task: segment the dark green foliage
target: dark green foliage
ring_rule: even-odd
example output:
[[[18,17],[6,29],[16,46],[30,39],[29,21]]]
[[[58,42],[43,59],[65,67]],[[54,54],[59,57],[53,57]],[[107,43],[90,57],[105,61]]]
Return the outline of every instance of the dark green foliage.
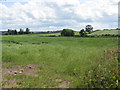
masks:
[[[10,33],[6,32],[2,35],[10,35],[8,34]]]
[[[86,27],[85,28],[88,33],[92,33],[90,32],[93,31],[93,27],[90,25],[86,25]]]
[[[17,35],[17,30],[16,31],[15,29],[14,34]]]
[[[61,36],[74,36],[74,31],[71,29],[63,29],[62,33],[61,31]]]
[[[8,29],[8,32],[4,34],[7,35],[17,35],[17,30],[12,30]]]
[[[23,29],[20,29],[19,34],[24,34],[24,33]]]
[[[29,31],[31,30],[28,28],[27,27],[25,33],[24,30],[20,28],[20,31],[18,33],[17,30],[13,30],[7,29],[9,30],[2,35],[18,35],[21,34],[19,35],[24,34],[28,34],[32,33],[32,34],[34,33]]]
[[[30,33],[30,29],[28,28],[26,28],[26,30],[25,34],[29,34]]]
[[[79,32],[81,37],[87,36],[86,35],[86,31],[85,33],[84,29],[83,29]]]

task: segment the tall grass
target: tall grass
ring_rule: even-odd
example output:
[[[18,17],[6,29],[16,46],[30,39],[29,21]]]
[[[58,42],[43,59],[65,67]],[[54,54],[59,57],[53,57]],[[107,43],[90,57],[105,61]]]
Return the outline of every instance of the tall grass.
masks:
[[[39,37],[39,35],[21,35],[17,36],[3,36],[3,54],[2,59],[3,63],[6,62],[11,62],[11,66],[20,65],[36,64],[43,69],[38,70],[38,74],[39,74],[38,80],[35,80],[38,78],[23,76],[15,76],[18,77],[25,78],[23,80],[25,83],[20,87],[51,87],[59,87],[57,82],[53,81],[57,78],[61,78],[64,82],[64,80],[68,80],[70,82],[70,86],[68,87],[117,87],[116,81],[112,81],[110,80],[113,80],[112,74],[115,78],[115,80],[117,80],[117,74],[115,75],[114,71],[112,71],[113,68],[117,68],[117,64],[115,57],[110,58],[109,56],[107,60],[104,51],[107,50],[112,50],[117,48],[118,40],[117,38],[85,38],[65,37]],[[104,80],[105,85],[102,85],[100,80],[103,80],[101,79],[96,79],[95,76],[99,78],[104,77],[109,82],[105,81]],[[43,82],[42,84],[38,84],[36,83],[40,83]],[[47,43],[41,43],[43,42],[49,42]],[[31,81],[33,83],[30,83],[30,79]],[[15,42],[19,42],[18,44],[16,43]],[[28,78],[26,80],[25,77],[26,77]],[[115,59],[115,60],[111,60],[111,59]],[[29,84],[28,86],[25,84]],[[35,84],[34,86],[31,84]],[[14,43],[13,42],[9,41],[14,41]]]

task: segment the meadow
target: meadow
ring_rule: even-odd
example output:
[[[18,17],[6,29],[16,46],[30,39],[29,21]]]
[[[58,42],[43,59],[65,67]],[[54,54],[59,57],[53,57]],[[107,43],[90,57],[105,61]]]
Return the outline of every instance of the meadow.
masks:
[[[99,38],[75,37],[43,37],[39,34],[35,35],[3,35],[2,38],[2,52],[3,74],[3,87],[8,88],[14,87],[15,88],[88,88],[95,88],[93,87],[100,88],[105,88],[103,87],[110,88],[114,88],[119,87],[118,84],[118,57],[117,53],[119,52],[118,49],[118,38],[116,37],[109,37],[104,38],[100,37]],[[24,69],[24,73],[11,74],[7,72],[10,70],[12,71],[22,69],[20,68]],[[30,64],[31,68],[27,68]]]
[[[102,31],[97,31],[90,34],[91,35],[103,35],[107,34],[114,35],[118,35],[119,34],[119,30],[100,30]]]

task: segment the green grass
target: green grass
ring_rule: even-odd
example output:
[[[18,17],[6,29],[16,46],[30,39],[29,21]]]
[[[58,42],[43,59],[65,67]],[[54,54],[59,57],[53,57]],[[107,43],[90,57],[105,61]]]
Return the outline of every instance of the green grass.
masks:
[[[24,66],[30,64],[35,64],[42,68],[40,71],[38,67],[38,77],[27,76],[23,75],[10,76],[9,75],[10,79],[16,78],[18,80],[18,84],[21,84],[16,87],[36,88],[45,87],[59,87],[59,82],[55,82],[55,79],[58,78],[62,79],[63,81],[67,81],[66,80],[70,82],[70,87],[76,88],[77,87],[102,87],[101,84],[96,84],[96,86],[94,86],[91,82],[94,78],[93,76],[96,74],[105,76],[106,78],[111,79],[114,72],[111,71],[112,69],[110,69],[116,67],[117,63],[116,60],[110,60],[116,58],[110,58],[106,60],[105,57],[104,50],[113,50],[117,48],[118,44],[118,38],[90,38],[70,37],[40,37],[41,35],[40,34],[36,35],[14,35],[2,36],[3,40],[3,49],[2,54],[3,52],[2,59],[3,63],[6,62],[11,62],[11,64],[9,65],[5,65],[2,67],[13,67],[16,65],[22,65]],[[105,82],[107,83],[103,86],[110,86],[114,82],[110,81],[109,83]],[[110,67],[113,63],[114,67]],[[116,85],[116,84],[112,86],[110,87],[115,87]],[[47,43],[41,43],[43,42],[49,42]],[[108,72],[110,71],[112,72],[110,73]],[[88,74],[88,76],[84,75]],[[106,77],[106,75],[110,76]],[[104,71],[107,70],[109,70],[108,71]],[[116,75],[115,78],[117,77]]]
[[[59,33],[48,33],[44,34],[38,34],[41,36],[51,36],[53,35],[58,36],[62,34]]]
[[[120,30],[104,30],[100,31],[97,31],[90,34],[91,35],[102,35],[109,34],[114,35],[118,35],[118,31]]]
[[[97,31],[90,33],[92,34],[87,34],[90,35],[103,35],[107,34],[114,35],[118,35],[119,34],[119,30],[99,30],[101,31]],[[38,34],[41,36],[58,36],[62,34],[59,33],[51,33],[47,34]],[[80,35],[79,32],[80,31],[76,31],[75,33],[74,31],[75,35]]]
[[[41,36],[60,36],[62,34],[60,33],[48,33],[44,34],[38,34]],[[79,35],[79,32],[78,31],[73,33],[75,33],[75,35]]]

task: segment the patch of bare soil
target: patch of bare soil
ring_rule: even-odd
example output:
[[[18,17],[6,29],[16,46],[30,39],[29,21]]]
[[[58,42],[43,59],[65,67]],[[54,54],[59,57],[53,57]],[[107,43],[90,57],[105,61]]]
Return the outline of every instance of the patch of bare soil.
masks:
[[[58,82],[62,82],[62,79],[59,79],[59,78],[54,81]]]
[[[9,74],[16,75],[20,74],[21,75],[26,75],[35,76],[36,77],[37,76],[36,72],[37,68],[37,65],[33,64],[30,64],[25,67],[20,66],[16,66],[12,68],[2,68],[3,78],[5,78],[3,77]]]
[[[58,87],[62,88],[66,88],[69,87],[70,83],[68,80],[63,80],[59,78],[55,79],[55,82],[59,82]]]
[[[36,74],[36,72],[38,68],[38,66],[34,64],[30,64],[24,67],[22,66],[15,66],[11,68],[2,68],[2,73],[3,81],[7,81],[8,83],[8,84],[3,86],[3,88],[11,88],[15,86],[17,86],[17,83],[16,85],[17,81],[16,79],[10,80],[6,80],[6,77],[9,75],[29,75],[35,77],[39,76]]]
[[[64,88],[69,87],[70,83],[70,82],[66,80],[66,81],[61,82],[58,86],[61,88]]]

